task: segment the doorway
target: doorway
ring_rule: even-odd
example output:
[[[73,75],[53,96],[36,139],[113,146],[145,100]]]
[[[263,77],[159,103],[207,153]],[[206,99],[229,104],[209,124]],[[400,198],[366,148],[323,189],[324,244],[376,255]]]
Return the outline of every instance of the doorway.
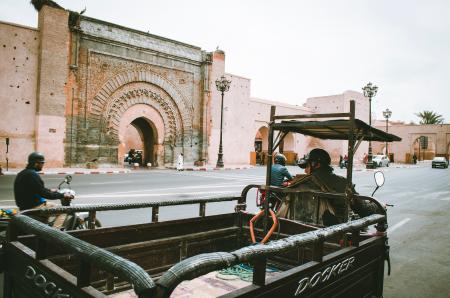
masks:
[[[155,155],[154,148],[156,143],[156,139],[155,130],[151,121],[143,117],[140,117],[133,120],[126,128],[124,137],[125,151],[127,153],[134,149],[135,154],[135,158],[134,162],[138,163],[141,166],[147,166],[149,163],[152,166],[157,166],[156,161],[157,159]]]

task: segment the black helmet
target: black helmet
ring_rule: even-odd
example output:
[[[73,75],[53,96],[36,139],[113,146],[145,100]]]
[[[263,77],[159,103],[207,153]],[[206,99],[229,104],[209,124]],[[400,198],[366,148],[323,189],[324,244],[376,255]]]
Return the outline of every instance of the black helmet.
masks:
[[[308,164],[314,165],[320,162],[321,166],[329,166],[331,162],[331,160],[330,156],[327,151],[324,150],[319,148],[316,148],[311,150],[309,154],[308,154],[303,158],[298,161],[298,164],[300,168],[306,168]]]
[[[45,163],[45,158],[43,154],[39,152],[32,152],[28,157],[28,163],[29,165],[33,165],[37,162]]]
[[[275,158],[275,163],[280,164],[284,166],[286,163],[286,157],[282,154],[280,153],[276,155]]]

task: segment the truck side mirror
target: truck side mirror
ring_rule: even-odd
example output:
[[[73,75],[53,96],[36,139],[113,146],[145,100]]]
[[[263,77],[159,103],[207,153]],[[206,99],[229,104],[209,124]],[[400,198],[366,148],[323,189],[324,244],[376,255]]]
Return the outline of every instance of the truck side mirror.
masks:
[[[379,171],[376,171],[374,174],[374,176],[377,187],[382,187],[380,186],[384,185],[385,179],[383,172]]]

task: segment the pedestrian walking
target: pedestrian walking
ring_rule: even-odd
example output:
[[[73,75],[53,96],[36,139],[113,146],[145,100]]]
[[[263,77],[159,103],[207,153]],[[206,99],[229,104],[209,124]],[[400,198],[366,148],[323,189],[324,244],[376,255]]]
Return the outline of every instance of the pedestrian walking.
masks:
[[[184,158],[183,153],[181,153],[178,155],[177,162],[177,170],[179,171],[183,171],[184,162]]]

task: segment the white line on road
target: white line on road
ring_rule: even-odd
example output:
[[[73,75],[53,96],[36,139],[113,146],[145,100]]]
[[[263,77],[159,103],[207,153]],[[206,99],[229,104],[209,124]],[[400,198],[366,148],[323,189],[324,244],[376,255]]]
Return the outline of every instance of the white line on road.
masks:
[[[180,173],[180,175],[188,176],[192,176],[206,178],[218,179],[239,180],[260,180],[265,178],[260,176],[254,175],[246,175],[226,174],[214,174],[216,175],[209,173],[204,174],[198,173],[187,172],[185,173]]]
[[[222,191],[218,192],[207,191],[203,192],[178,192],[160,193],[154,194],[156,193],[143,193],[129,194],[126,196],[127,198],[134,197],[151,197],[160,196],[181,195],[187,196],[192,195],[200,195],[209,194],[213,196],[215,195],[224,194],[234,193],[239,194],[239,192],[237,191]],[[78,199],[95,198],[121,198],[125,197],[121,194],[99,194],[95,195],[85,195],[77,196]]]
[[[406,218],[404,219],[393,226],[389,228],[388,227],[388,232],[391,233],[405,224],[411,220],[410,218]]]
[[[94,185],[112,184],[123,184],[133,182],[135,181],[130,180],[126,180],[124,181],[118,181],[102,182],[92,182],[89,184]]]

